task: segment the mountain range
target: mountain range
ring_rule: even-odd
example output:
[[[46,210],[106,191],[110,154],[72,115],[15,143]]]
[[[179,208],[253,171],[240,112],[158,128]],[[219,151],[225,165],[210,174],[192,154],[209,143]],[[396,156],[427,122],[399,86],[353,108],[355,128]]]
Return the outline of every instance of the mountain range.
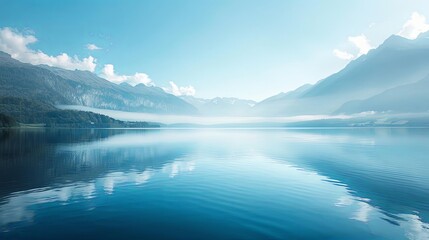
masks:
[[[351,62],[342,70],[312,85],[305,85],[291,92],[281,94],[267,99],[255,105],[254,110],[254,115],[277,116],[308,115],[317,114],[356,113],[368,111],[388,111],[392,110],[404,112],[413,111],[428,111],[429,109],[424,92],[429,90],[426,79],[429,74],[429,32],[421,35],[416,39],[412,40],[393,35],[386,40],[377,48]]]
[[[224,97],[218,97],[211,99],[196,98],[192,96],[181,96],[182,99],[197,108],[200,114],[206,116],[243,116],[247,115],[251,112],[252,108],[257,102],[252,100],[247,100],[229,97],[230,98]]]
[[[181,115],[226,116],[252,116],[275,117],[282,116],[317,115],[354,114],[363,112],[384,113],[429,113],[429,49],[429,31],[412,40],[393,35],[387,39],[378,47],[352,61],[344,68],[338,72],[312,85],[306,84],[292,91],[275,95],[259,102],[234,98],[224,98],[218,97],[211,99],[198,98],[191,96],[175,96],[166,92],[162,88],[140,84],[133,86],[126,83],[115,84],[88,71],[68,70],[42,65],[33,65],[20,62],[14,59],[8,54],[0,52],[0,98],[6,98],[4,102],[24,102],[20,100],[8,100],[8,98],[16,98],[45,104],[50,111],[56,105],[77,105],[103,109],[160,114]],[[2,109],[9,109],[6,104],[2,104]]]
[[[340,114],[348,114],[372,111],[380,113],[414,113],[429,112],[429,76],[414,83],[398,86],[385,91],[367,99],[361,100],[350,101],[341,106],[335,113]]]
[[[33,65],[20,62],[14,59],[8,54],[0,52],[0,97],[16,97],[44,102],[54,105],[81,105],[91,107],[116,110],[146,112],[161,114],[197,114],[197,109],[181,99],[171,94],[166,93],[160,88],[147,86],[140,84],[133,87],[127,84],[118,85],[110,82],[88,71],[82,71],[76,70],[72,71],[43,65]]]

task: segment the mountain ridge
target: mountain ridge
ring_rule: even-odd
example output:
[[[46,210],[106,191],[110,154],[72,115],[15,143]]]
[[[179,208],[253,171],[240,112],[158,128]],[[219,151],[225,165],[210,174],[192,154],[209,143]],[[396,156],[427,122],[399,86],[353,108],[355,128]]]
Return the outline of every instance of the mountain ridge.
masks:
[[[198,98],[191,96],[181,96],[181,98],[189,103],[198,109],[201,115],[208,116],[243,116],[248,115],[251,109],[256,103],[256,101],[236,98],[232,97],[217,97],[210,99]]]
[[[0,96],[4,97],[11,96],[37,100],[54,105],[68,105],[66,104],[94,107],[106,109],[154,113],[163,114],[197,114],[197,110],[191,105],[179,98],[155,87],[139,86],[129,88],[112,83],[90,72],[77,70],[69,70],[41,65],[33,65],[20,62],[14,59],[8,54],[2,52],[0,55]]]
[[[348,65],[339,71],[319,81],[304,92],[293,97],[286,95],[277,97],[275,102],[269,102],[270,98],[263,100],[255,106],[254,115],[275,116],[309,115],[320,114],[331,114],[336,112],[341,106],[347,102],[366,99],[381,93],[389,89],[416,82],[429,75],[429,39],[425,37],[421,37],[414,40],[410,40],[396,35],[393,35],[385,40],[380,46],[355,60],[351,61]]]
[[[353,114],[365,112],[384,113],[384,112],[395,113],[414,113],[429,112],[429,96],[428,92],[429,88],[429,75],[418,82],[403,85],[389,89],[379,94],[363,100],[356,100],[345,103],[334,113],[339,114]]]

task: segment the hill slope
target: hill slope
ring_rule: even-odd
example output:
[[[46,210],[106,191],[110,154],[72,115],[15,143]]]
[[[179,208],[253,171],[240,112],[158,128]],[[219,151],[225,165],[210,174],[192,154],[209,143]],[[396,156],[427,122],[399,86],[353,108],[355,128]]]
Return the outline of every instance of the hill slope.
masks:
[[[99,108],[118,110],[156,113],[167,114],[195,114],[197,111],[194,107],[177,97],[167,93],[156,87],[148,87],[143,85],[139,85],[135,87],[119,85],[112,83],[89,72],[77,70],[73,71],[45,66],[36,66],[29,64],[22,63],[12,58],[6,53],[0,52],[0,97],[19,97],[51,104],[54,105],[60,104],[65,105],[80,105]]]
[[[288,95],[277,97],[274,102],[268,99],[255,106],[259,114],[274,116],[284,115],[282,116],[313,114],[330,114],[334,112],[345,103],[350,101],[366,99],[381,93],[389,89],[419,81],[429,74],[429,38],[422,36],[414,40],[410,40],[397,36],[392,36],[377,48],[351,62],[342,70],[320,81],[313,86],[305,90],[305,92],[292,97]]]
[[[400,86],[387,90],[382,93],[364,100],[357,100],[348,102],[339,108],[335,113],[340,113],[351,114],[372,111],[379,112],[402,113],[412,113],[429,112],[429,76],[415,83]]]
[[[157,127],[160,125],[154,124],[150,124],[146,122],[126,122],[117,120],[104,115],[90,112],[70,110],[59,110],[48,104],[34,100],[30,100],[12,97],[0,97],[0,127],[9,127],[18,126],[18,123],[23,124],[39,124],[48,127],[83,127],[87,128],[126,127]]]

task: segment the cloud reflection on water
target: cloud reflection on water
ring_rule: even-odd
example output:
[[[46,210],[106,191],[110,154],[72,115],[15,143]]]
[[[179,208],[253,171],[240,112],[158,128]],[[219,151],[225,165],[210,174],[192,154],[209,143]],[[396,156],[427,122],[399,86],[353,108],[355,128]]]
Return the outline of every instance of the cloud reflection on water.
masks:
[[[395,195],[389,195],[390,188],[396,189],[394,181],[400,181],[402,188],[418,187],[414,194],[426,191],[420,181],[424,176],[424,169],[414,169],[416,164],[421,164],[419,155],[415,155],[414,166],[406,166],[397,153],[385,152],[384,146],[413,147],[414,154],[421,153],[425,146],[411,141],[406,132],[395,132],[398,136],[392,136],[392,132],[386,130],[357,132],[313,130],[266,131],[258,130],[233,130],[229,131],[209,130],[191,130],[163,131],[150,132],[129,131],[94,141],[56,144],[53,157],[60,159],[77,170],[69,183],[56,183],[45,187],[10,193],[0,204],[0,223],[2,231],[8,231],[13,224],[33,221],[37,213],[33,206],[51,203],[67,204],[75,202],[90,202],[99,197],[107,197],[114,194],[122,187],[133,188],[138,191],[139,186],[175,179],[179,174],[189,172],[198,172],[197,164],[214,164],[219,167],[235,166],[237,175],[245,173],[258,166],[252,164],[267,164],[266,167],[277,167],[292,180],[287,186],[299,192],[313,190],[315,195],[321,186],[338,198],[334,199],[332,205],[349,214],[349,219],[369,225],[389,224],[399,226],[409,239],[426,239],[429,235],[428,224],[424,219],[425,213],[409,211],[421,203],[415,199],[406,202],[394,199]],[[368,192],[367,183],[381,182],[382,188]],[[86,180],[79,179],[79,175],[87,175],[87,169],[94,169],[101,168]],[[413,141],[421,142],[427,135],[414,136]],[[271,169],[273,175],[266,178],[276,177],[275,169]],[[387,156],[392,158],[390,162],[383,162]],[[217,159],[203,162],[202,156],[208,159]],[[380,158],[375,163],[373,156]],[[247,158],[252,161],[244,165]],[[232,176],[217,176],[220,178]],[[293,183],[298,186],[289,185]]]

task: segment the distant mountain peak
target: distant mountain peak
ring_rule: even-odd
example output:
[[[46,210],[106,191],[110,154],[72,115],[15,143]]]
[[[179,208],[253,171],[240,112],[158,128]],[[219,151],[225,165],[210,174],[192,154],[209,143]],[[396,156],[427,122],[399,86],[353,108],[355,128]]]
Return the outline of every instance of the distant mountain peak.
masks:
[[[392,35],[383,42],[378,49],[393,48],[399,49],[410,48],[414,48],[418,47],[423,48],[429,48],[429,31],[427,32],[422,33],[415,39],[409,39],[402,37],[398,35]]]
[[[123,82],[118,85],[122,86],[127,87],[132,87],[129,83],[125,82]]]
[[[399,47],[408,45],[412,40],[402,37],[398,35],[392,35],[386,39],[380,46],[379,48],[394,47],[396,48]]]
[[[195,107],[199,110],[201,114],[205,115],[214,116],[242,116],[248,114],[250,110],[256,103],[255,101],[251,100],[242,99],[231,97],[217,97],[210,99],[196,98],[192,96],[181,96],[181,98]]]
[[[139,89],[145,89],[149,87],[145,85],[146,84],[140,83],[136,85],[135,84],[134,88]]]
[[[285,116],[315,114],[330,114],[335,111],[347,102],[366,99],[377,95],[389,89],[395,88],[402,85],[411,84],[420,80],[429,74],[429,32],[421,34],[418,38],[412,40],[397,35],[393,35],[386,39],[381,45],[355,60],[350,62],[345,68],[319,81],[313,86],[303,92],[298,94],[293,93],[282,93],[267,99],[256,105],[254,109],[256,114],[262,114],[274,116]]]

